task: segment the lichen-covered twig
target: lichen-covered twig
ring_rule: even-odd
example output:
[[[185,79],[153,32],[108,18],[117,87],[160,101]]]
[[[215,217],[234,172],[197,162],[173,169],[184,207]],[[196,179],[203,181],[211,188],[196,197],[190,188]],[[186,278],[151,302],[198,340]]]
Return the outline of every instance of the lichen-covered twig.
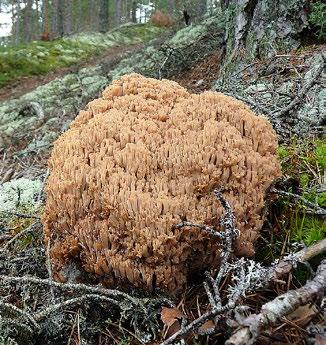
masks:
[[[218,238],[223,239],[225,238],[225,234],[217,231],[215,230],[211,227],[199,224],[193,223],[189,221],[184,221],[174,226],[175,229],[179,229],[185,227],[194,227],[204,231],[213,236]]]
[[[34,318],[39,322],[40,321],[46,318],[51,314],[57,311],[57,310],[69,307],[87,302],[94,301],[100,303],[105,303],[111,305],[116,305],[121,308],[121,303],[119,303],[119,301],[109,297],[96,294],[85,294],[85,295],[78,297],[69,299],[62,302],[51,305],[49,307],[42,311],[36,314]]]
[[[0,275],[0,286],[9,283],[14,283],[33,284],[41,286],[46,286],[55,288],[62,291],[67,291],[76,293],[95,294],[110,297],[119,298],[128,301],[134,305],[140,307],[143,311],[147,311],[146,310],[144,303],[147,299],[135,298],[128,294],[118,290],[114,289],[108,289],[97,286],[92,286],[79,283],[61,283],[48,279],[42,279],[34,277],[26,276],[21,277],[13,276]],[[165,299],[161,302],[171,304],[170,300]]]
[[[7,312],[9,314],[15,314],[17,315],[23,319],[28,322],[29,325],[33,327],[37,332],[41,329],[40,328],[36,321],[31,314],[27,312],[20,309],[14,305],[9,303],[6,303],[0,300],[0,307],[1,313],[0,315],[6,319],[10,319],[6,316]]]
[[[294,108],[300,103],[307,93],[308,91],[316,82],[324,69],[324,63],[323,61],[319,66],[315,73],[314,77],[311,78],[309,82],[304,85],[299,91],[296,97],[284,108],[283,109],[272,114],[269,115],[271,116],[276,116],[279,118],[281,118]],[[324,61],[324,57],[322,53],[323,60]]]
[[[303,263],[308,261],[313,258],[319,255],[322,255],[326,253],[326,239],[324,239],[308,247],[304,248],[298,252],[294,254],[287,255],[281,260],[280,260],[270,267],[266,269],[266,275],[265,285],[271,282],[279,279],[291,271],[299,262]]]
[[[15,216],[19,218],[26,218],[37,219],[39,220],[40,218],[41,217],[30,214],[16,212],[6,211],[0,211],[3,213],[8,215],[9,216]]]
[[[324,294],[326,287],[326,260],[323,260],[319,266],[316,275],[312,280],[307,282],[304,286],[296,290],[291,290],[286,293],[263,305],[259,314],[251,315],[243,320],[242,320],[240,328],[227,340],[226,345],[248,345],[253,344],[263,329],[269,326],[276,324],[283,317],[294,311],[299,307],[313,301],[315,298]]]
[[[269,192],[274,193],[280,195],[289,197],[300,201],[306,206],[310,208],[311,209],[306,211],[309,212],[310,212],[316,215],[322,216],[326,216],[326,210],[321,207],[317,204],[311,202],[307,200],[303,197],[299,195],[293,193],[272,188]]]

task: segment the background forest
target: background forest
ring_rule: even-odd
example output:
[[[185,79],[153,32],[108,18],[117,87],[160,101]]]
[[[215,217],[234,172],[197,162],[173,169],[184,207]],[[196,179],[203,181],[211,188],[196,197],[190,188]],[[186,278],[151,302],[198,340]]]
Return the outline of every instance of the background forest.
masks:
[[[57,38],[75,33],[87,31],[96,31],[105,32],[112,28],[127,22],[139,23],[143,23],[147,22],[152,14],[158,10],[164,11],[172,17],[179,18],[181,17],[183,9],[186,9],[192,17],[199,17],[205,13],[207,9],[212,9],[217,5],[218,1],[213,1],[202,0],[198,1],[190,0],[185,1],[177,0],[163,0],[153,1],[145,0],[141,1],[131,0],[33,0],[16,1],[6,0],[0,2],[0,15],[2,12],[3,23],[0,19],[0,39],[4,42],[9,43],[28,42],[32,40],[42,39],[45,40]],[[3,32],[7,32],[9,36],[1,37],[1,26]]]

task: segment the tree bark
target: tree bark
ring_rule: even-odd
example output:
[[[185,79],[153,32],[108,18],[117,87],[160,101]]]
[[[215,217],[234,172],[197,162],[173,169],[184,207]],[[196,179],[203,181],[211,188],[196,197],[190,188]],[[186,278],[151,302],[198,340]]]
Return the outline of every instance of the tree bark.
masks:
[[[15,43],[21,42],[19,41],[21,40],[20,33],[20,24],[21,13],[20,0],[18,0],[16,3],[16,11],[14,11],[14,5],[12,5],[12,21],[13,25],[15,24],[13,31],[14,31],[14,39]]]
[[[116,26],[120,25],[121,21],[121,0],[115,0],[115,22]]]
[[[135,23],[137,22],[136,12],[137,10],[137,1],[133,0],[132,3],[131,18],[132,22]]]
[[[64,34],[64,26],[63,22],[64,10],[64,0],[56,0],[56,32],[61,38]]]
[[[109,5],[108,0],[100,0],[100,11],[99,15],[100,19],[99,24],[99,31],[101,32],[105,32],[108,30],[109,26]]]
[[[47,41],[48,40],[50,35],[49,32],[49,5],[48,0],[43,0],[42,7],[42,20],[43,28],[42,39]]]
[[[64,35],[68,35],[72,34],[72,29],[73,25],[72,20],[72,0],[63,0],[63,31]]]

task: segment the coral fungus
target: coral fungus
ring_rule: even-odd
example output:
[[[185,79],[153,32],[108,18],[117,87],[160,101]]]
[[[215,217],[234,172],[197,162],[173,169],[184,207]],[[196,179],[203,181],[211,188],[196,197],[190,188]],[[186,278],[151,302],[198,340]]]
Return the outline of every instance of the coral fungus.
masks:
[[[253,255],[253,244],[263,223],[262,213],[265,191],[280,174],[280,167],[276,156],[277,140],[271,125],[264,117],[257,116],[242,102],[217,92],[205,92],[198,95],[189,93],[175,82],[164,80],[160,81],[131,73],[115,81],[104,91],[102,97],[89,103],[85,111],[81,111],[68,130],[55,143],[49,163],[51,172],[47,186],[47,200],[43,219],[46,241],[51,241],[51,256],[55,275],[62,278],[62,270],[71,261],[79,262],[86,271],[97,275],[108,284],[115,285],[122,281],[151,290],[156,287],[175,292],[184,286],[191,271],[203,269],[214,266],[218,260],[220,248],[216,240],[194,228],[188,227],[177,229],[173,226],[184,220],[219,227],[218,220],[223,216],[223,210],[211,191],[218,186],[224,186],[224,195],[234,209],[240,234],[235,246],[235,252],[240,255]]]

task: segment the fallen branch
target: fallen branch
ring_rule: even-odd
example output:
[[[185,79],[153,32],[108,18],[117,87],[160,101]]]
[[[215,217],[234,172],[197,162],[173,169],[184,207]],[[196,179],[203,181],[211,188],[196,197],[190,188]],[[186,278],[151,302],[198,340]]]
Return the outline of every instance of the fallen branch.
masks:
[[[22,318],[26,321],[38,332],[40,329],[40,328],[36,321],[31,314],[28,313],[9,303],[4,303],[4,302],[0,300],[0,303],[1,317],[5,317],[3,318],[7,319],[9,318],[5,316],[5,312],[18,315],[18,316]]]
[[[173,227],[175,229],[179,229],[185,227],[194,227],[204,231],[213,236],[218,238],[223,239],[225,238],[225,234],[220,232],[218,232],[211,227],[210,227],[203,225],[194,223],[187,221],[183,221],[183,222],[178,224]]]
[[[308,282],[302,287],[296,290],[291,290],[286,293],[263,305],[259,314],[253,314],[241,321],[241,327],[226,341],[225,345],[249,345],[253,344],[263,329],[275,324],[285,316],[296,310],[300,306],[305,305],[313,301],[317,297],[323,296],[326,288],[326,260],[323,260],[319,266],[316,275],[312,280]]]
[[[266,286],[272,282],[277,280],[292,270],[298,262],[304,262],[318,255],[326,252],[326,239],[319,242],[294,254],[290,254],[270,267],[264,268],[252,261],[239,260],[233,265],[228,262],[232,249],[232,242],[238,233],[235,227],[235,218],[230,206],[222,196],[220,191],[215,190],[214,193],[222,205],[225,211],[225,215],[221,223],[225,229],[224,238],[222,242],[222,250],[220,267],[217,275],[215,279],[208,273],[205,274],[213,289],[211,290],[206,281],[204,283],[205,290],[211,307],[211,310],[202,315],[187,325],[183,325],[181,329],[164,341],[161,345],[168,345],[191,332],[203,333],[197,329],[209,320],[215,320],[215,327],[207,330],[204,334],[210,334],[214,333],[217,323],[221,317],[226,317],[229,311],[238,311],[237,302],[241,296],[244,296],[246,292],[251,291],[258,287]],[[237,274],[232,276],[236,278],[236,283],[232,288],[226,304],[222,305],[219,289],[220,281],[232,270]],[[199,226],[196,224],[184,222],[179,225],[187,225],[194,226],[217,237],[216,232],[212,227],[207,230],[205,226]],[[245,331],[239,330],[241,336]]]
[[[147,311],[144,304],[148,299],[135,298],[126,293],[118,290],[112,289],[108,289],[96,286],[91,286],[79,283],[61,283],[53,281],[49,279],[42,279],[34,277],[25,276],[21,277],[13,276],[0,275],[0,286],[6,283],[25,283],[32,284],[57,288],[58,290],[79,293],[88,293],[111,297],[120,298],[130,301],[134,305],[139,306],[143,311]],[[161,299],[163,303],[172,304],[169,300],[165,299]]]
[[[222,242],[222,249],[220,259],[220,265],[218,273],[215,279],[210,273],[206,272],[206,276],[212,288],[212,292],[207,283],[204,284],[212,309],[187,325],[186,324],[182,325],[181,329],[175,333],[162,343],[161,345],[168,345],[173,343],[177,339],[197,330],[202,325],[206,322],[215,318],[227,311],[235,308],[235,300],[239,297],[234,295],[235,299],[230,299],[227,304],[223,306],[219,290],[219,285],[229,268],[228,263],[232,250],[232,244],[234,239],[239,235],[239,231],[236,229],[235,222],[235,216],[231,208],[230,204],[226,201],[222,195],[222,189],[215,189],[214,194],[219,201],[225,212],[224,216],[220,223],[225,230]],[[212,234],[215,237],[221,238],[220,233],[211,228],[210,227],[208,232],[205,226],[199,226],[195,224],[192,225]],[[210,332],[213,330],[207,330]]]

